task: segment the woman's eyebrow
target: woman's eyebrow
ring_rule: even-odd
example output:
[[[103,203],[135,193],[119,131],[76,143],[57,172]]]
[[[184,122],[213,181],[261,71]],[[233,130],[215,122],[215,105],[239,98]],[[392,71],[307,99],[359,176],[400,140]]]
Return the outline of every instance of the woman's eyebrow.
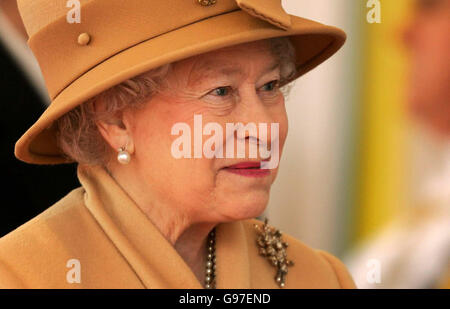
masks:
[[[195,69],[194,73],[189,79],[189,84],[194,86],[202,83],[206,79],[211,77],[223,75],[227,76],[236,75],[243,75],[242,69],[240,65],[236,63],[225,63],[222,65],[218,65],[217,61],[206,61],[202,65]],[[280,67],[281,64],[279,60],[277,60],[270,63],[267,67],[262,73],[261,76],[270,72]]]
[[[200,68],[199,67],[199,72],[202,72],[204,76],[210,74],[216,74],[218,73],[226,75],[231,75],[242,74],[242,70],[240,65],[238,64],[228,64],[230,63],[225,64],[218,69],[214,69],[210,63],[210,61]],[[263,72],[263,74],[270,72],[274,70],[279,67],[280,67],[280,61],[273,61]],[[214,63],[215,67],[218,63]]]
[[[271,72],[272,71],[280,67],[281,65],[280,61],[278,60],[276,61],[274,61],[263,73]]]

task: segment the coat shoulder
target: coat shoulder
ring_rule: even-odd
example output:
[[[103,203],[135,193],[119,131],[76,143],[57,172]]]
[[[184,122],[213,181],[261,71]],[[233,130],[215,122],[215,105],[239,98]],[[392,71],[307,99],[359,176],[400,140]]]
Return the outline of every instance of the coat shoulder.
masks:
[[[286,288],[335,288],[339,289],[356,288],[353,278],[344,263],[335,256],[325,251],[311,247],[287,233],[280,231],[282,240],[288,243],[286,251],[287,259],[295,262],[293,266],[288,267],[288,271],[286,283]],[[258,257],[254,256],[253,259],[260,261],[266,259],[258,254],[258,246],[256,245],[257,235],[255,225],[261,226],[265,223],[257,219],[244,220],[244,226],[248,236],[249,242],[249,248],[257,248],[254,251]],[[264,264],[259,267],[270,267],[274,272],[275,268],[267,260]],[[277,230],[277,227],[269,224],[269,225]]]
[[[40,237],[41,233],[47,234],[52,226],[57,223],[63,226],[68,223],[77,221],[77,219],[85,210],[83,207],[83,197],[84,189],[80,187],[73,190],[57,202],[41,213],[4,236],[0,238],[0,255],[5,252],[6,248],[11,249],[11,247],[24,247],[31,245],[37,244]],[[27,206],[21,205],[17,207],[25,207]]]
[[[15,244],[31,245],[35,241],[38,236],[36,233],[45,233],[47,229],[57,222],[61,225],[65,225],[71,221],[77,221],[77,219],[82,213],[86,211],[83,206],[83,199],[84,189],[80,187],[73,190],[57,202],[35,217],[23,224],[4,236],[0,238],[0,252],[3,252],[5,247]],[[27,207],[22,205],[21,205],[17,207]]]
[[[25,288],[27,284],[22,275],[26,272],[32,272],[32,269],[41,269],[57,247],[61,250],[65,247],[61,244],[55,229],[56,226],[67,227],[76,222],[82,217],[83,208],[81,206],[83,199],[83,188],[76,188],[53,205],[35,217],[15,229],[1,238],[0,239],[0,288]],[[19,205],[19,207],[26,207],[26,205]]]
[[[56,203],[40,214],[14,230],[0,239],[0,288],[72,288],[76,286],[67,281],[66,275],[74,261],[79,261],[87,272],[85,264],[89,264],[89,274],[98,275],[97,269],[114,268],[117,264],[116,250],[90,212],[85,206],[84,201],[85,190],[82,186],[73,190]],[[84,275],[84,282],[76,287],[83,287],[85,283],[92,287]]]

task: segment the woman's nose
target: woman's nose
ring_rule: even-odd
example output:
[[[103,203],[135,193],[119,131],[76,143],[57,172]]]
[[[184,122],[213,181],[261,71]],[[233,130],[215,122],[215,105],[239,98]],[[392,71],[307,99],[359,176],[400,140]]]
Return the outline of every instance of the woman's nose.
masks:
[[[241,94],[239,107],[236,111],[237,115],[235,121],[256,128],[255,132],[246,132],[245,136],[249,141],[258,145],[264,145],[268,151],[272,148],[272,142],[278,141],[284,129],[288,125],[284,122],[285,117],[281,116],[285,114],[284,105],[279,102],[268,102],[259,96],[256,90],[251,91],[247,91],[246,94]],[[281,98],[279,96],[276,100],[283,100],[281,92],[280,94]],[[279,104],[279,109],[274,105]]]
[[[257,125],[260,123],[266,123],[269,125],[277,119],[275,114],[277,109],[274,109],[273,106],[275,103],[271,100],[267,101],[260,97],[255,89],[252,89],[240,94],[240,102],[239,107],[236,112],[237,112],[239,120],[244,123],[254,123]]]

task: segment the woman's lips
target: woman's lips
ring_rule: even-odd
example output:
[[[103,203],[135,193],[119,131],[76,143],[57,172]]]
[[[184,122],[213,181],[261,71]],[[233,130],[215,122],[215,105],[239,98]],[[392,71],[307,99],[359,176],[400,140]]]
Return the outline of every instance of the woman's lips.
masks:
[[[261,164],[260,162],[242,162],[244,163],[240,163],[226,167],[225,170],[228,172],[248,177],[264,177],[270,175],[270,169],[262,169],[260,168]]]

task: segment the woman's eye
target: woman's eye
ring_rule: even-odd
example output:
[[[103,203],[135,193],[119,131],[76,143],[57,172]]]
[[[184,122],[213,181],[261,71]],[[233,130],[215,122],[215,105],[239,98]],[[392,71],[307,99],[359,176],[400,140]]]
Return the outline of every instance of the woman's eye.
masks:
[[[220,87],[216,88],[209,93],[215,96],[221,97],[225,97],[231,94],[232,90],[232,87],[230,86],[222,86],[224,87]],[[268,91],[270,92],[278,89],[279,81],[280,80],[274,80],[266,84],[262,87],[263,89],[263,91]]]
[[[277,89],[279,85],[279,80],[274,80],[268,83],[263,86],[264,90],[268,91],[272,91]]]
[[[216,96],[227,96],[230,92],[231,91],[231,87],[227,86],[228,87],[220,87],[213,90],[212,90],[211,94],[215,95]]]

